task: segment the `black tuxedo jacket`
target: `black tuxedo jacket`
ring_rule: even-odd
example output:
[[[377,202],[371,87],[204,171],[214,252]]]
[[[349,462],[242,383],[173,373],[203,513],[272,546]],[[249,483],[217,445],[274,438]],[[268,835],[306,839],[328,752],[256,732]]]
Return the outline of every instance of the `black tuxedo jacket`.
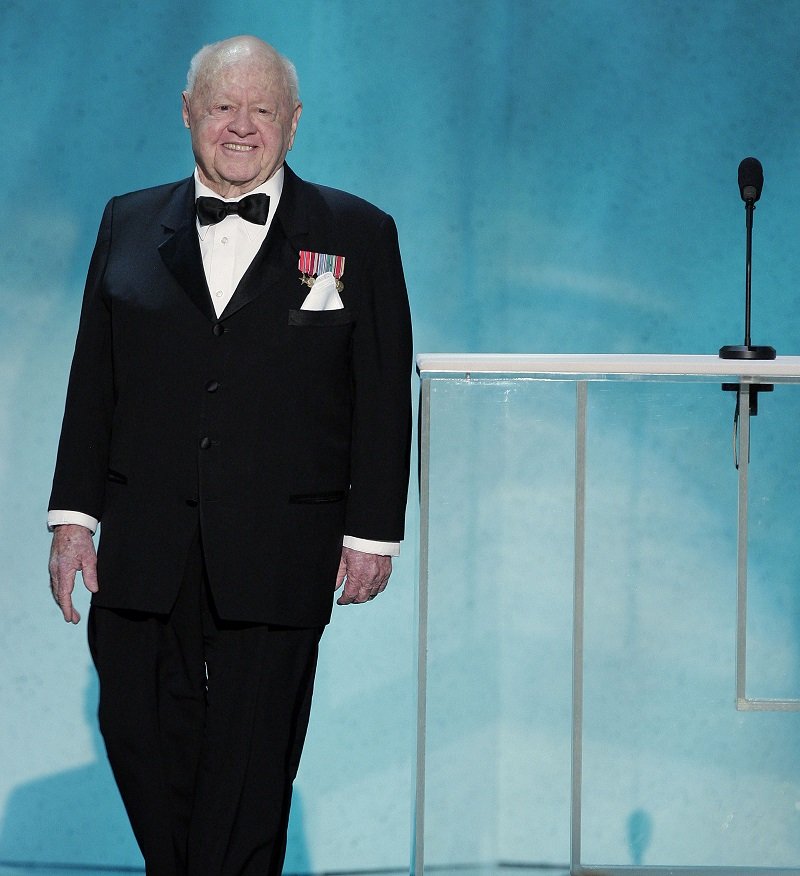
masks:
[[[267,238],[220,318],[215,316],[204,274],[195,223],[193,178],[112,199],[105,210],[89,271],[68,390],[50,508],[81,511],[101,520],[96,605],[167,613],[176,597],[189,545],[199,518],[210,584],[218,612],[223,618],[313,627],[328,622],[343,534],[393,542],[403,538],[410,440],[411,331],[408,304],[394,222],[390,216],[350,194],[303,182],[286,167],[282,196]],[[302,250],[345,256],[343,310],[319,312],[300,310],[308,288],[299,282],[298,253]]]

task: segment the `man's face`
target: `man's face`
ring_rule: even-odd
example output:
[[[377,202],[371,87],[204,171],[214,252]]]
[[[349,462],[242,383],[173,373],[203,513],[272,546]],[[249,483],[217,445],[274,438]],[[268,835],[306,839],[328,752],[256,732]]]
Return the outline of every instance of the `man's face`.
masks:
[[[183,94],[183,119],[191,134],[192,146],[202,182],[223,197],[235,197],[250,191],[271,177],[282,164],[287,151],[291,148],[301,111],[301,105],[293,106],[284,88],[278,68],[267,60],[251,58],[235,62],[199,78],[192,95]]]

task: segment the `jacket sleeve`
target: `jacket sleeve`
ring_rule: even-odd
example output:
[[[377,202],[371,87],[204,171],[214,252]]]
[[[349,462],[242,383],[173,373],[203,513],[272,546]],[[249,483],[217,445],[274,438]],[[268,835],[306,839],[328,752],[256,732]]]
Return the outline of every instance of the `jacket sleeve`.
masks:
[[[359,307],[352,348],[353,412],[350,489],[347,506],[345,531],[349,536],[381,541],[400,541],[403,537],[409,470],[411,427],[411,392],[412,338],[409,306],[395,223],[390,216],[385,215],[378,228],[370,257],[369,287]]]
[[[90,264],[84,294],[76,345],[72,362],[49,509],[67,509],[81,512],[99,520],[102,516],[113,410],[113,366],[111,344],[111,316],[108,303],[103,293],[103,279],[110,251],[113,208],[113,199],[105,209]]]

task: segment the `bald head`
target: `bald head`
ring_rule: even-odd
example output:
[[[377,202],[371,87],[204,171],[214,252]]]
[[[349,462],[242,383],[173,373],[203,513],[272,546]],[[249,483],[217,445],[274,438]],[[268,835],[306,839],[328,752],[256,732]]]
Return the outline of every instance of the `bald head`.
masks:
[[[299,102],[299,89],[296,71],[293,63],[267,43],[254,36],[241,35],[204,46],[192,58],[187,76],[186,93],[190,96],[221,75],[228,66],[242,63],[261,66],[268,77],[279,84],[284,93],[288,103],[295,107]]]

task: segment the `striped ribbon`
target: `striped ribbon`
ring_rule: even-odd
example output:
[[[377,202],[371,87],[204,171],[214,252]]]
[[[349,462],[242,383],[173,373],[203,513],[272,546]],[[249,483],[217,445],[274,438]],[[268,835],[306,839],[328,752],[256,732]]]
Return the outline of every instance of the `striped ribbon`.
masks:
[[[298,268],[303,275],[319,275],[331,271],[336,279],[340,279],[344,272],[345,260],[343,256],[305,251],[300,251],[299,258]]]

